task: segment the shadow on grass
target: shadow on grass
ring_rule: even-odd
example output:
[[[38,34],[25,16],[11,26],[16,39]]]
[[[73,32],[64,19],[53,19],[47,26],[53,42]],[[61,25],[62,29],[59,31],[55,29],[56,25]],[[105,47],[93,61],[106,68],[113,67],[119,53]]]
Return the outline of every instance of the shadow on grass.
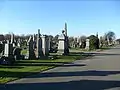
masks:
[[[66,64],[62,63],[64,64],[54,63],[32,63],[34,64],[26,63],[28,64],[24,63],[19,63],[14,65],[19,66],[55,66],[55,67],[59,66],[64,67],[77,66],[85,66],[85,64]]]
[[[86,71],[72,72],[54,72],[48,73],[50,72],[42,73],[38,76],[34,77],[31,78],[37,78],[50,77],[64,77],[77,76],[105,76],[117,74],[120,74],[120,71],[100,71],[88,70],[90,71]]]
[[[38,75],[33,76],[29,76],[29,78],[43,78],[48,77],[46,78],[51,77],[64,77],[79,76],[104,76],[120,74],[120,71],[96,71],[90,70],[88,71],[81,71],[77,72],[79,71],[73,72],[47,72],[41,73]],[[37,72],[16,72],[12,71],[14,72],[6,71],[0,71],[0,77],[21,77],[23,75],[29,75],[30,73],[34,73],[33,74]]]
[[[110,56],[108,55],[113,56],[115,55],[116,56],[120,55],[120,54],[114,53],[87,53],[85,54],[90,54],[92,56]]]
[[[64,64],[70,64],[72,62],[57,62],[56,60],[56,63],[53,59],[53,61],[41,61],[39,60],[38,62],[27,60],[19,60],[21,61],[16,61],[16,63],[27,63],[25,64],[30,63],[42,63],[40,64],[45,63],[43,64],[47,63],[51,63]],[[36,59],[36,61],[37,61],[37,60]]]
[[[71,59],[78,60],[85,59],[92,56],[92,54],[88,53],[84,53],[76,52],[72,52],[67,56],[57,56],[59,60],[60,59]]]
[[[4,69],[8,68],[11,69],[9,68],[13,69],[11,68],[21,69],[25,67],[19,66],[10,66],[4,65],[0,65],[0,68],[4,68]]]
[[[109,89],[113,88],[120,87],[120,81],[104,80],[82,80],[78,81],[77,79],[77,81],[73,81],[59,82],[55,82],[39,83],[18,83],[8,84],[4,86],[1,85],[0,90],[100,90]],[[117,90],[119,90],[118,88]]]

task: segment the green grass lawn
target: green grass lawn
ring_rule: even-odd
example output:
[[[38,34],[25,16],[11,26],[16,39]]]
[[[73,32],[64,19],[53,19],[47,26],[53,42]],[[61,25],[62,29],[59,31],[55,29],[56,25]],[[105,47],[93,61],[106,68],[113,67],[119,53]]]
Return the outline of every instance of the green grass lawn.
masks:
[[[72,62],[79,59],[85,58],[87,55],[80,56],[82,55],[79,53],[71,53],[70,56],[58,56],[57,55],[58,59],[52,60],[24,60],[16,61],[14,65],[12,66],[6,66],[0,65],[0,83],[4,83],[14,80],[27,76],[33,74],[44,71],[45,70],[46,70],[59,66],[63,65],[63,64]]]
[[[70,52],[82,52],[95,51],[100,51],[107,50],[115,46],[104,46],[98,49],[90,50],[89,50],[78,48],[72,48],[71,47]]]

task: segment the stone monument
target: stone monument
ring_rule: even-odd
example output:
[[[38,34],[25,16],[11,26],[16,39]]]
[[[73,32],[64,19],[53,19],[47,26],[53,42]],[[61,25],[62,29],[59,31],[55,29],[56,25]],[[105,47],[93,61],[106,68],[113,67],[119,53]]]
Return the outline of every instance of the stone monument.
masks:
[[[42,37],[41,35],[42,41],[42,48],[43,54],[44,56],[48,56],[49,54],[49,39],[47,35],[43,35]]]
[[[13,64],[15,60],[13,54],[13,45],[9,43],[6,43],[4,47],[4,51],[3,56],[2,55],[0,62],[1,60],[0,64],[4,64],[9,65]]]
[[[21,58],[21,51],[22,49],[16,47],[16,48],[13,49],[13,53],[15,60],[20,60]]]
[[[43,56],[42,47],[42,41],[40,33],[40,29],[38,29],[37,40],[36,46],[36,50],[35,53],[36,51],[35,55],[36,53],[36,58],[41,58],[39,57]]]
[[[15,44],[14,34],[12,32],[11,37],[11,43],[13,46],[13,47],[17,46]]]
[[[91,40],[87,39],[86,40],[86,45],[85,49],[89,50],[90,48],[90,42],[89,41]]]
[[[69,53],[69,43],[67,33],[67,23],[65,23],[65,30],[63,30],[61,35],[58,37],[59,41],[58,46],[58,54],[63,55],[68,55]]]
[[[49,52],[51,52],[52,48],[52,39],[49,35],[48,40],[48,44]]]
[[[27,43],[28,49],[27,47],[28,51],[27,49],[27,55],[24,57],[27,59],[31,59],[29,60],[36,59],[35,54],[33,47],[33,39],[31,35]]]

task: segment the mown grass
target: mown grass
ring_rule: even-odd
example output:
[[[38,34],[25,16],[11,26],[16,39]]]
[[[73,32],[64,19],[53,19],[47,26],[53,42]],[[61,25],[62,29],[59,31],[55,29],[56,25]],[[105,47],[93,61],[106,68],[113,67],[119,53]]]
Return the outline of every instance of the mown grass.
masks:
[[[115,45],[111,46],[105,46],[101,47],[98,49],[90,50],[78,48],[72,48],[70,49],[71,53],[72,51],[75,52],[81,52],[79,51],[83,52],[94,51],[100,51],[107,50],[115,46]]]
[[[81,53],[72,53],[68,56],[56,56],[57,58],[53,60],[24,60],[16,61],[14,65],[12,66],[6,66],[0,65],[0,83],[6,83],[10,81],[18,79],[23,77],[28,76],[32,74],[33,74],[47,70],[58,66],[62,66],[63,64],[72,62],[79,59],[82,59],[88,56],[86,55],[81,55]]]

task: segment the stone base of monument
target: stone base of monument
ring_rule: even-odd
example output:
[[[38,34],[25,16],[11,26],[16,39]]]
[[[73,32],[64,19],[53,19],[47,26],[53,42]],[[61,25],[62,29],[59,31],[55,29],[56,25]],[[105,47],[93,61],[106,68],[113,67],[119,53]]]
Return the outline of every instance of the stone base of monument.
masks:
[[[3,65],[13,65],[15,61],[15,58],[12,56],[7,57],[3,56],[0,58],[0,64]]]

